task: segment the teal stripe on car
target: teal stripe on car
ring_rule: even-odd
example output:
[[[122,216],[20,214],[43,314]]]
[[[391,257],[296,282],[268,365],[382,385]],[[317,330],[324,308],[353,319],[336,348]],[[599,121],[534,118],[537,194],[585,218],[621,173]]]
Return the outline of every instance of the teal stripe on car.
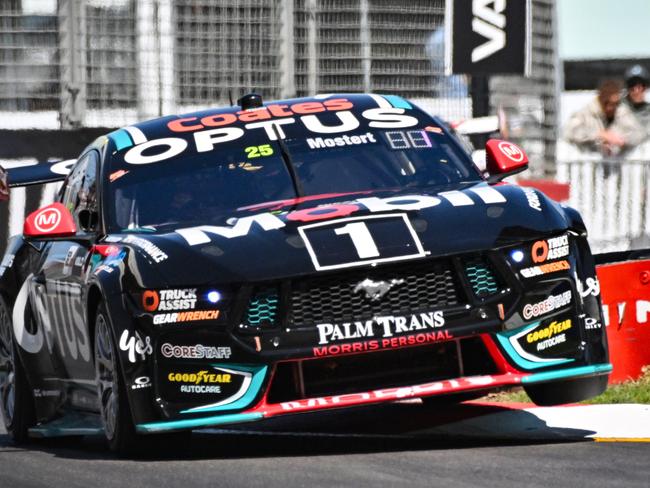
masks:
[[[134,145],[132,140],[128,132],[120,128],[119,130],[112,132],[109,136],[114,142],[118,151],[132,146]]]
[[[263,418],[263,413],[236,413],[238,414],[221,415],[202,418],[188,419],[169,421],[154,422],[136,425],[136,431],[140,433],[153,433],[160,432],[183,429],[190,429],[194,428],[215,426],[219,425],[240,423],[254,421]]]
[[[398,96],[392,95],[383,95],[385,99],[389,101],[393,107],[398,108],[408,109],[412,109],[412,105],[402,98]]]
[[[522,383],[528,384],[533,383],[537,383],[551,381],[561,379],[569,379],[575,377],[600,375],[610,373],[613,369],[612,364],[608,363],[604,364],[601,364],[577,367],[554,371],[534,373],[522,379]]]

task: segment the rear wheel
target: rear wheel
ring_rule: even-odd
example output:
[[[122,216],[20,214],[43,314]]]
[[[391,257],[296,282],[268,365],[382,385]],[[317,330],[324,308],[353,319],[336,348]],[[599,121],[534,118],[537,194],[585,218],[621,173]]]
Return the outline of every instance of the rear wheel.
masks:
[[[119,362],[111,328],[104,306],[100,304],[96,315],[95,324],[94,349],[96,376],[102,423],[107,441],[111,450],[123,454],[130,454],[136,451],[139,437],[135,432]]]
[[[17,345],[13,338],[13,326],[10,311],[4,298],[0,295],[0,402],[5,425],[7,431],[15,443],[25,442],[28,438],[28,429],[35,424],[35,410],[33,396],[21,361],[17,349]]]
[[[541,406],[550,406],[577,402],[597,396],[604,392],[607,386],[608,376],[602,376],[572,379],[553,382],[525,385],[524,390],[535,404]]]

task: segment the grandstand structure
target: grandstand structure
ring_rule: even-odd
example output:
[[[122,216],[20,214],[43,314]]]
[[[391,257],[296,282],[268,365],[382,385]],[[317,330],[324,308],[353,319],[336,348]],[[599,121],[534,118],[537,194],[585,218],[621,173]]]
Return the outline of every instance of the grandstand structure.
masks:
[[[248,91],[257,91],[267,100],[320,93],[364,91],[402,95],[449,121],[471,118],[472,106],[467,76],[444,76],[443,56],[445,0],[3,0],[0,4],[0,128],[50,128],[115,127],[162,115],[227,104]],[[512,122],[511,138],[526,145],[538,175],[552,162],[556,135],[556,54],[554,28],[554,0],[533,0],[533,77],[527,80],[517,76],[494,77],[490,84],[493,113],[504,112]]]

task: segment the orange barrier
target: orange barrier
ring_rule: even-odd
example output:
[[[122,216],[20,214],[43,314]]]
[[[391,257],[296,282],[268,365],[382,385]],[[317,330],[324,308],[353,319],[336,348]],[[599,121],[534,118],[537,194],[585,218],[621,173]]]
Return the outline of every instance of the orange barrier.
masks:
[[[613,365],[613,371],[610,377],[610,384],[640,377],[643,366],[650,364],[650,260],[642,260],[596,266],[599,280],[610,353],[610,360]]]
[[[550,198],[559,202],[564,202],[569,200],[570,196],[570,185],[567,183],[561,183],[553,180],[537,179],[539,180],[520,179],[516,182],[519,186],[531,187],[541,191],[546,194]]]

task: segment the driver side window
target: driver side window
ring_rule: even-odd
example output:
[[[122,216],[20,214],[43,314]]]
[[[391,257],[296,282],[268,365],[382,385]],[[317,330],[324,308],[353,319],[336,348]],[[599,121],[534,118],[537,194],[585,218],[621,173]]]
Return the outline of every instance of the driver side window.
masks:
[[[75,218],[75,223],[79,229],[88,229],[88,222],[80,222],[79,215],[83,210],[87,210],[96,215],[98,211],[97,204],[97,176],[99,159],[96,151],[91,151],[80,159],[71,172],[63,189],[61,201]]]

